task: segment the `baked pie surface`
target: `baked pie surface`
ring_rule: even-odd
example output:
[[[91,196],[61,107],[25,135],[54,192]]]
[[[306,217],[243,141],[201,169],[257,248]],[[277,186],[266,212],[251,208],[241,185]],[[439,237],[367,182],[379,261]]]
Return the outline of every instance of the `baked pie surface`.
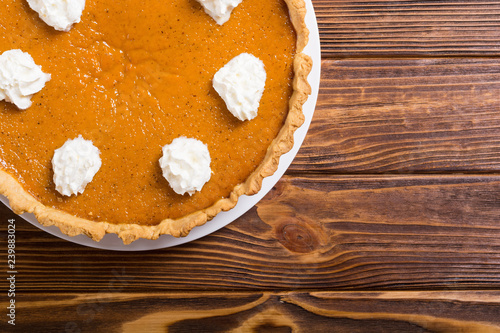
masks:
[[[81,20],[69,33],[57,32],[47,25],[23,2],[11,2],[0,16],[0,51],[17,48],[30,53],[43,70],[53,76],[44,89],[32,98],[33,106],[21,111],[9,103],[0,102],[0,192],[9,198],[11,207],[16,213],[33,212],[42,225],[57,225],[67,235],[85,234],[95,240],[101,239],[105,233],[117,233],[127,244],[139,238],[155,239],[162,234],[185,236],[192,228],[209,220],[219,212],[234,207],[239,195],[257,193],[264,178],[276,170],[279,157],[293,146],[293,131],[303,123],[302,106],[310,92],[306,79],[311,67],[310,59],[301,52],[307,41],[307,29],[304,22],[305,6],[302,0],[270,1],[245,0],[234,10],[228,22],[221,26],[217,25],[194,0],[156,1],[143,2],[128,0],[119,2],[88,1]],[[256,119],[243,122],[233,117],[212,87],[213,74],[232,58],[244,52],[251,53],[264,62],[267,74],[266,86]],[[181,136],[194,137],[206,143],[212,157],[212,175],[201,191],[191,196],[175,194],[163,177],[158,163],[162,146]],[[64,198],[54,189],[51,159],[56,148],[80,134],[101,150],[102,167],[82,194]]]

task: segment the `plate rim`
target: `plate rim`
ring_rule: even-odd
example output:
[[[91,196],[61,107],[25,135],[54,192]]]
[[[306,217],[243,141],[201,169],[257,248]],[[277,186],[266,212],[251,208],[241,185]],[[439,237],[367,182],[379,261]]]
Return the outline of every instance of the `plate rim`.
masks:
[[[128,245],[124,245],[122,240],[115,234],[106,234],[98,243],[85,235],[69,236],[64,234],[55,226],[41,226],[34,215],[29,213],[18,215],[36,227],[54,236],[83,246],[105,250],[130,252],[155,250],[173,247],[193,241],[209,235],[233,222],[257,204],[274,186],[282,177],[295,157],[307,134],[315,109],[319,90],[321,67],[321,51],[318,27],[313,5],[311,0],[305,0],[307,13],[305,21],[309,31],[309,42],[303,52],[311,57],[313,61],[313,66],[307,80],[311,86],[312,91],[303,107],[303,111],[305,118],[303,125],[294,132],[294,144],[291,150],[280,157],[278,168],[274,174],[264,179],[260,191],[252,196],[242,195],[235,207],[228,211],[221,212],[210,221],[201,226],[196,227],[185,237],[177,238],[170,235],[162,235],[157,240],[139,239]],[[5,196],[0,195],[0,201],[10,208],[8,200]]]

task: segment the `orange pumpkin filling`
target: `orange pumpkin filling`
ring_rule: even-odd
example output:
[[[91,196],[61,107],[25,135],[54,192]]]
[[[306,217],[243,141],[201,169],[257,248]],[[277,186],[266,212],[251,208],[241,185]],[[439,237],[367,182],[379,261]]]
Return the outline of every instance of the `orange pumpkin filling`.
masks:
[[[195,0],[147,1],[130,0],[116,1],[87,1],[81,22],[74,25],[70,32],[59,32],[44,23],[25,1],[14,1],[4,5],[0,14],[0,53],[10,49],[19,49],[30,54],[45,73],[51,74],[52,78],[41,91],[32,98],[33,106],[23,111],[6,102],[0,102],[0,167],[16,178],[26,191],[43,204],[89,220],[148,225],[156,225],[166,218],[175,219],[211,206],[220,199],[228,196],[236,185],[244,182],[263,160],[268,147],[283,125],[288,112],[288,103],[292,94],[293,60],[295,54],[296,36],[290,21],[287,5],[281,0],[245,0],[234,10],[228,22],[221,26],[216,24]],[[266,86],[256,119],[243,122],[233,116],[212,86],[213,75],[231,59],[245,51],[263,60],[267,74]],[[158,161],[161,156],[161,147],[180,136],[195,138],[207,144],[211,157],[212,177],[202,190],[192,196],[176,194],[163,177]],[[63,198],[55,189],[51,161],[55,149],[79,135],[93,142],[101,151],[102,167],[81,195]]]

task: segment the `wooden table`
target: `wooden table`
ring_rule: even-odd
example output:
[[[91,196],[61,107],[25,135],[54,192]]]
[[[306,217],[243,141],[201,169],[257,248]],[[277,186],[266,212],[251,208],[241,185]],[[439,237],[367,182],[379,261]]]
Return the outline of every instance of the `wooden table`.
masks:
[[[6,259],[8,219],[16,219],[16,326],[7,325],[6,312],[7,297],[6,268],[2,268],[0,332],[167,332],[218,332],[239,331],[277,332],[500,332],[500,0],[436,1],[349,1],[313,0],[322,39],[322,79],[319,99],[310,131],[296,159],[282,180],[259,204],[234,223],[207,237],[176,248],[136,253],[111,252],[82,247],[44,233],[0,206],[0,248]]]

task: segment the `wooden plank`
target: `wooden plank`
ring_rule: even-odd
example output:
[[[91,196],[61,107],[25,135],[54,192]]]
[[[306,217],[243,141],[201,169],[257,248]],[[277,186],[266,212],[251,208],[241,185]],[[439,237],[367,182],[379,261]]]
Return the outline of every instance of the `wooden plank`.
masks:
[[[500,199],[500,176],[489,175],[449,176],[311,176],[284,177],[272,191],[253,209],[227,227],[207,237],[179,247],[148,252],[123,253],[86,248],[51,236],[16,218],[16,263],[19,290],[21,294],[29,292],[96,292],[107,287],[112,279],[127,280],[122,291],[216,290],[401,290],[500,288]],[[0,249],[6,250],[6,222],[1,221]],[[11,216],[1,207],[0,215],[4,219]]]
[[[205,292],[187,293],[120,293],[105,289],[98,293],[66,294],[20,294],[17,299],[16,332],[40,331],[51,332],[207,332],[430,332],[500,332],[500,291],[432,292],[315,292],[209,293]]]
[[[289,172],[369,173],[406,172],[416,173],[431,172],[498,172],[500,168],[500,66],[497,59],[449,59],[375,59],[327,60],[322,62],[322,73],[320,93],[312,124],[304,143]]]
[[[344,0],[313,0],[316,15],[320,32],[323,57],[363,57],[404,55],[409,56],[500,56],[500,0],[465,1],[431,1],[397,0],[370,1],[362,0],[348,1]]]

